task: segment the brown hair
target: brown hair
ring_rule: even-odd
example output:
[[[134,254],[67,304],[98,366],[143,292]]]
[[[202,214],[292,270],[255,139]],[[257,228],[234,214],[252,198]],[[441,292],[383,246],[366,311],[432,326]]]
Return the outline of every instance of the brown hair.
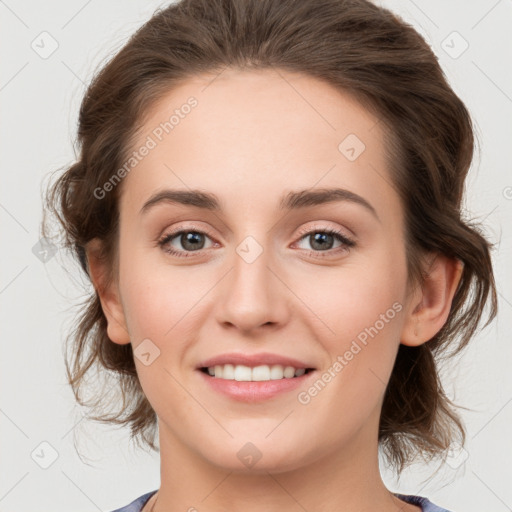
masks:
[[[46,192],[46,207],[56,215],[64,230],[64,246],[72,251],[88,277],[86,244],[95,237],[103,240],[103,255],[112,270],[110,280],[116,277],[118,221],[118,201],[122,183],[99,200],[93,192],[104,184],[120,169],[152,104],[177,85],[198,74],[218,73],[228,66],[239,69],[277,69],[308,74],[328,83],[356,99],[382,121],[393,183],[399,193],[406,216],[406,248],[410,281],[420,283],[424,274],[422,254],[439,252],[463,262],[463,273],[446,323],[433,339],[417,347],[400,346],[384,399],[379,428],[379,442],[391,466],[399,472],[418,454],[432,458],[448,448],[458,433],[461,446],[465,440],[465,428],[441,385],[437,367],[442,358],[459,352],[475,333],[487,302],[491,298],[488,325],[497,313],[497,299],[490,252],[491,247],[476,224],[464,218],[461,205],[464,182],[473,157],[474,140],[471,119],[463,103],[451,89],[432,50],[415,29],[390,11],[363,0],[185,0],[158,10],[93,78],[80,107],[78,133],[79,157]],[[114,344],[107,336],[107,322],[96,291],[86,299],[71,336],[71,355],[65,359],[68,378],[78,403],[91,407],[93,420],[131,426],[131,439],[140,438],[154,450],[157,418],[138,381],[131,346]],[[108,415],[106,404],[120,405],[119,398],[100,388],[94,400],[85,401],[79,394],[88,372],[94,368],[115,377],[122,400],[122,408]],[[47,233],[44,212],[42,235]]]

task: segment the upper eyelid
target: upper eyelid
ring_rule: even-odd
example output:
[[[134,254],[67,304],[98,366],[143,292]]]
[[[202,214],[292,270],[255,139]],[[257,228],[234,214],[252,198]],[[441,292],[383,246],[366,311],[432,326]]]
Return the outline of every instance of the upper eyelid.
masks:
[[[347,238],[357,238],[353,231],[346,227],[339,228],[328,224],[320,224],[320,222],[329,222],[327,221],[312,221],[318,223],[308,227],[299,229],[299,235],[303,236],[315,230],[320,231],[334,230],[339,231],[348,231],[348,233],[343,235]],[[190,225],[185,225],[171,230],[166,233],[166,228],[162,230],[158,236],[159,239],[172,235],[176,235],[185,232],[200,232],[214,238],[216,237],[206,228]]]

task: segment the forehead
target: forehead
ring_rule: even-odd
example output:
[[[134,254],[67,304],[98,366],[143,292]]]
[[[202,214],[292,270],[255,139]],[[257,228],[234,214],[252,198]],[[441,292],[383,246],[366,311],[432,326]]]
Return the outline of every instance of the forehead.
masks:
[[[242,193],[247,201],[278,200],[284,190],[337,186],[343,185],[357,193],[373,196],[376,202],[386,203],[386,188],[390,183],[382,134],[377,118],[350,96],[311,76],[279,70],[244,71],[227,69],[217,75],[202,75],[191,78],[171,90],[152,105],[145,115],[144,124],[132,149],[136,151],[145,145],[151,147],[126,176],[123,183],[125,202],[140,206],[151,193],[162,188],[201,188],[214,192],[218,197],[239,198]],[[382,187],[381,199],[375,198],[375,185]]]

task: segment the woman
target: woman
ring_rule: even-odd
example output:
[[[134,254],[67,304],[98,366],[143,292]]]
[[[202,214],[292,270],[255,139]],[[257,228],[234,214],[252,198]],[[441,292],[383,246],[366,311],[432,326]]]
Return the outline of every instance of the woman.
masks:
[[[158,430],[162,485],[117,511],[158,512],[176,510],[444,511],[424,496],[391,493],[382,482],[378,462],[379,447],[398,473],[416,457],[445,457],[452,444],[464,445],[465,428],[438,380],[437,360],[464,349],[477,329],[486,301],[492,302],[488,322],[496,315],[496,294],[488,243],[476,227],[461,218],[462,191],[473,153],[473,135],[469,113],[447,83],[434,54],[418,33],[389,11],[362,0],[184,0],[156,13],[96,76],[82,101],[79,124],[80,157],[48,191],[48,207],[60,217],[66,239],[96,289],[71,338],[73,350],[68,372],[76,397],[88,371],[95,367],[115,373],[122,395],[119,411],[109,416],[102,408],[110,390],[101,390],[93,418],[129,425],[133,436],[154,448]]]

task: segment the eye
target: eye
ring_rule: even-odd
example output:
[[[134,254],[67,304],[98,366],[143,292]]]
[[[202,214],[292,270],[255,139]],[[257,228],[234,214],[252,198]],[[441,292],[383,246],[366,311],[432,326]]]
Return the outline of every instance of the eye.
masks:
[[[196,229],[182,229],[166,235],[158,241],[158,244],[165,252],[178,257],[186,257],[193,256],[193,254],[187,254],[187,252],[195,252],[204,249],[204,237],[209,238],[207,233]],[[186,250],[176,250],[171,243],[174,239]]]
[[[348,251],[348,250],[356,245],[354,241],[335,229],[321,229],[315,228],[300,233],[302,236],[300,240],[305,240],[309,242],[313,250],[309,250],[309,253],[315,256],[324,257],[336,253]],[[332,248],[333,243],[337,240],[341,244],[335,249]],[[323,253],[329,253],[326,255],[317,253]]]
[[[308,240],[314,250],[309,250],[310,254],[316,257],[326,257],[322,253],[332,254],[347,251],[356,245],[354,241],[347,237],[341,232],[334,229],[323,229],[316,228],[300,232],[301,237],[299,241]],[[187,257],[194,256],[194,252],[200,251],[204,249],[205,243],[204,239],[209,237],[208,233],[194,228],[190,229],[181,229],[165,235],[157,242],[163,251],[177,257]],[[182,246],[183,250],[177,250],[173,244],[173,241]],[[333,250],[332,245],[336,240],[341,244]]]

